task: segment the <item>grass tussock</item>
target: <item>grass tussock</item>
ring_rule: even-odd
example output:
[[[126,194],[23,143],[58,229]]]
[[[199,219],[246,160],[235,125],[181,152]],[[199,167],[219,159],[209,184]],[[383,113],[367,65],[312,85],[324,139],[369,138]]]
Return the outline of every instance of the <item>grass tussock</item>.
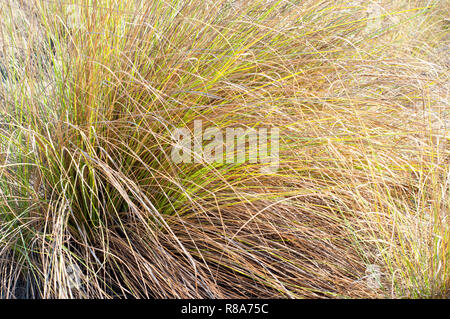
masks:
[[[1,100],[0,151],[0,297],[63,298],[155,297],[160,298],[307,298],[448,297],[450,280],[449,259],[449,220],[450,202],[448,78],[448,9],[442,1],[211,1],[185,0],[171,1],[105,0],[87,1],[4,0],[1,5],[0,42]],[[268,174],[261,171],[266,163],[175,163],[171,158],[175,128],[193,128],[196,119],[216,128],[279,128],[279,170]],[[381,270],[378,285],[368,285],[369,271],[374,264]],[[75,272],[80,284],[73,284]]]

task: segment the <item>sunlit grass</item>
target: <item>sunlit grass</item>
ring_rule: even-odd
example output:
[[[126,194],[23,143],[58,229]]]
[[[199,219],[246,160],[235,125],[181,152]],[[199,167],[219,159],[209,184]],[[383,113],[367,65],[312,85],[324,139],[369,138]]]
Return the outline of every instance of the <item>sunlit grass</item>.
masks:
[[[2,5],[0,70],[2,74],[1,98],[0,233],[0,297],[84,298],[140,297],[247,298],[308,298],[445,297],[449,290],[449,167],[448,62],[444,61],[449,32],[445,26],[446,8],[441,2],[413,1],[384,2],[379,6],[361,1],[111,1],[8,1]],[[222,130],[231,127],[280,128],[280,168],[271,174],[261,174],[262,163],[175,163],[171,158],[173,130],[182,127],[192,129],[196,119]],[[370,265],[378,265],[382,273],[377,288],[368,283]],[[74,287],[71,271],[75,267],[81,283]]]

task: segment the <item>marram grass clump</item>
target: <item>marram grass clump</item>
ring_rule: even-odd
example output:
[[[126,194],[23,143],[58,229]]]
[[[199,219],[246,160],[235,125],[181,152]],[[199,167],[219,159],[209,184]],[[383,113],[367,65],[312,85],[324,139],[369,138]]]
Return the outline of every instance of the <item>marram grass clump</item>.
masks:
[[[449,253],[450,169],[448,87],[448,8],[441,1],[262,1],[134,0],[36,1],[4,0],[0,8],[0,88],[0,298],[411,298],[448,297],[450,280]],[[197,122],[224,132],[230,128],[279,130],[277,170],[264,170],[268,162],[212,162],[198,159],[190,162],[173,161],[174,131],[181,128],[193,133]]]

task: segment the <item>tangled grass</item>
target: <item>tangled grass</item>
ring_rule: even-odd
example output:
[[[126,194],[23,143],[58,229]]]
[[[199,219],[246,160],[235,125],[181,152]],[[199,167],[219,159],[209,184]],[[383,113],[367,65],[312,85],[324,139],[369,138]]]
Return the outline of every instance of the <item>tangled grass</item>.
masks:
[[[1,5],[0,42],[1,99],[0,154],[0,297],[5,298],[396,298],[448,297],[450,280],[449,261],[450,173],[448,87],[448,8],[443,1],[262,1],[136,0],[32,1],[4,0]],[[279,170],[266,175],[260,172],[265,163],[175,163],[171,158],[174,129],[181,127],[192,129],[195,119],[214,127],[280,128]],[[381,269],[375,286],[367,283],[373,264]],[[73,285],[75,271],[80,284]]]

